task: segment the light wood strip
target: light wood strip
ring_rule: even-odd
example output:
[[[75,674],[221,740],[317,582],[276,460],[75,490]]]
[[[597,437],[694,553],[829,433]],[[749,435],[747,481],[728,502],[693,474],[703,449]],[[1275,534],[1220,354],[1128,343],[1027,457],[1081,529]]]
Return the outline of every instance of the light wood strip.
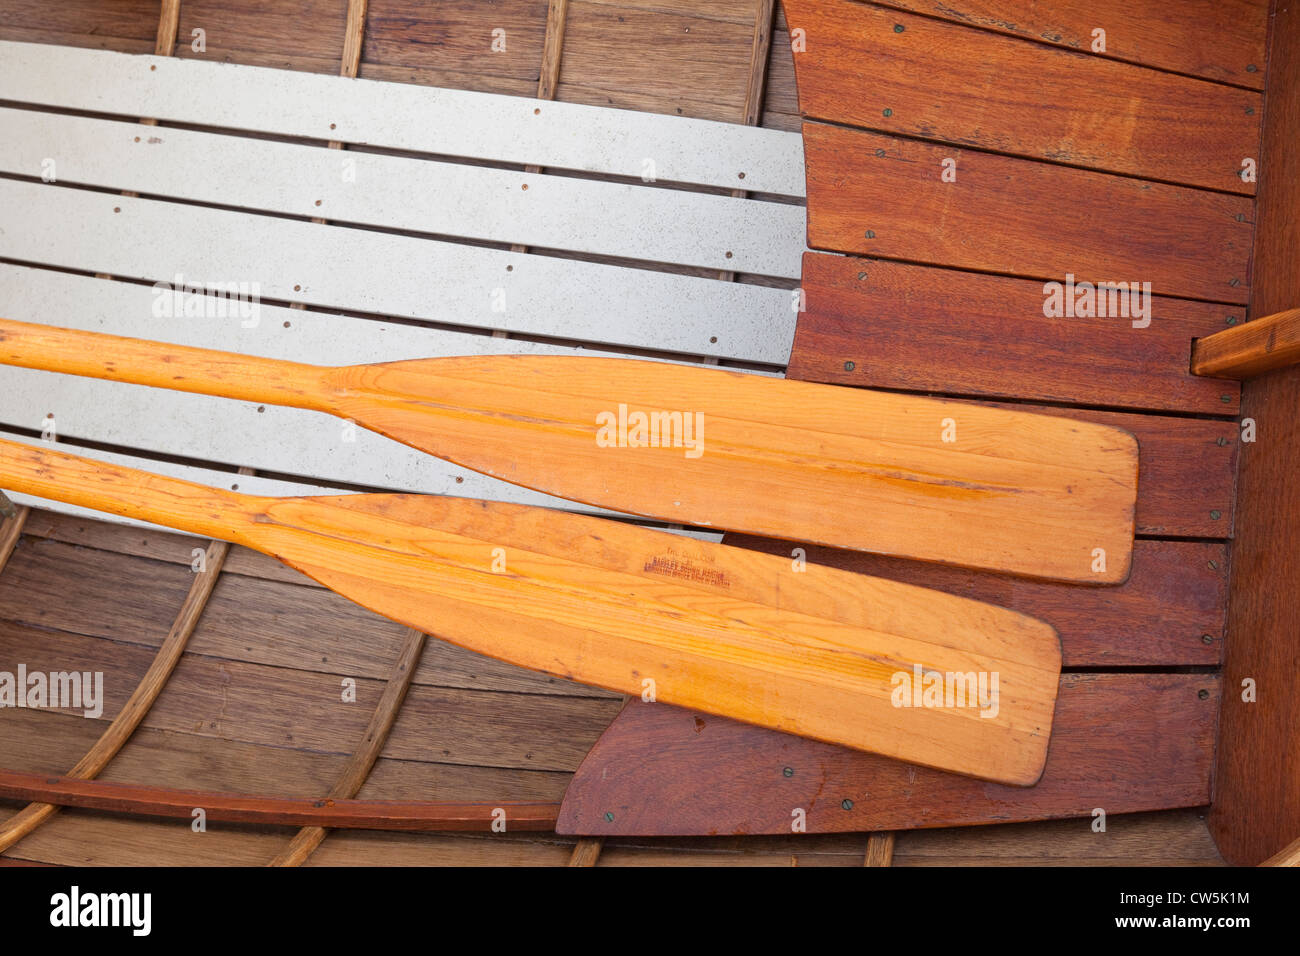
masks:
[[[1300,838],[1290,844],[1281,851],[1263,862],[1260,866],[1283,867],[1293,867],[1300,866]]]
[[[896,835],[894,831],[880,831],[869,834],[864,859],[864,867],[890,867],[892,864]]]
[[[162,0],[155,49],[156,56],[168,57],[173,54],[177,36],[180,16],[181,0]]]
[[[128,700],[89,752],[72,769],[66,777],[79,780],[89,780],[97,777],[125,744],[147,714],[179,662],[219,576],[229,550],[227,542],[213,540],[207,545],[205,570],[196,572],[188,594],[168,634],[145,675]],[[12,847],[53,815],[58,809],[53,803],[34,802],[0,824],[0,854]]]
[[[408,628],[401,651],[370,721],[360,747],[354,752],[345,769],[327,796],[332,800],[353,799],[365,783],[386,742],[404,702],[426,641],[425,634],[415,629]],[[324,827],[310,826],[300,830],[286,848],[272,860],[270,866],[293,867],[302,866],[329,833]]]
[[[597,865],[604,843],[604,838],[597,837],[593,838],[578,838],[567,866],[574,867],[593,867]]]
[[[1192,347],[1191,370],[1195,375],[1242,380],[1252,378],[1273,370],[1300,363],[1300,307],[1262,317],[1194,341]]]
[[[4,515],[3,520],[0,524],[0,572],[2,572],[14,550],[30,512],[30,508],[24,505],[16,506],[0,491],[0,506],[3,506]]]
[[[689,118],[555,102],[539,108],[533,99],[279,70],[192,59],[162,58],[35,44],[0,42],[0,99],[125,116],[152,116],[168,121],[499,162],[615,175],[641,180],[651,159],[656,180],[734,189],[743,172],[745,186],[753,191],[797,198],[804,194],[802,148],[797,134]]]
[[[546,36],[544,42],[543,55],[538,86],[537,97],[542,100],[554,100],[561,70],[563,53],[563,44],[568,11],[568,0],[550,0],[548,7]]]

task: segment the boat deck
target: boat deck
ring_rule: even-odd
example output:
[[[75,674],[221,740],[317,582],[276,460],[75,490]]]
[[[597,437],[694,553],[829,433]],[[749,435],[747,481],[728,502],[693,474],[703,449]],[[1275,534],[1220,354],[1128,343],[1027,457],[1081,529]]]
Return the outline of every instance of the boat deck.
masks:
[[[810,221],[810,246],[869,257],[878,282],[863,283],[857,260],[824,258],[788,371],[792,377],[1015,404],[1126,425],[1143,442],[1135,577],[1120,596],[1063,594],[984,576],[926,570],[881,559],[849,559],[845,566],[954,589],[1025,609],[1050,607],[1064,639],[1067,671],[1126,674],[1136,688],[1170,673],[1203,679],[1193,806],[1109,817],[1105,834],[1092,832],[1090,819],[904,831],[889,839],[860,834],[604,839],[597,865],[1223,864],[1207,829],[1235,494],[1239,386],[1191,378],[1185,353],[1192,339],[1244,319],[1249,292],[1255,185],[1240,176],[1242,158],[1259,156],[1268,3],[1060,2],[1062,22],[1013,22],[998,3],[896,2],[850,6],[892,26],[889,36],[938,34],[926,57],[882,44],[878,75],[825,75],[817,82],[844,95],[804,106],[826,120],[857,109],[809,149],[811,204],[820,190],[839,189],[875,223],[870,231],[828,216]],[[404,643],[405,629],[345,601],[268,558],[233,547],[182,660],[138,731],[100,777],[177,788],[290,796],[328,793],[358,747]],[[0,661],[59,671],[69,659],[105,674],[107,701],[100,719],[50,711],[0,710],[0,767],[63,774],[83,756],[144,675],[188,595],[194,539],[33,510],[0,577]],[[358,796],[376,799],[559,802],[580,762],[623,705],[620,697],[500,664],[429,640],[388,741]],[[754,23],[766,4],[740,0],[573,0],[567,5],[556,99],[738,122],[745,120],[752,62],[766,72],[761,125],[800,129],[794,67],[780,10],[771,48]],[[445,0],[434,6],[403,0],[371,0],[364,24],[359,76],[534,97],[557,26],[546,0]],[[263,865],[284,849],[295,830],[211,823],[201,836],[178,823],[67,809],[3,854],[0,863]],[[203,30],[208,59],[335,74],[350,41],[343,0],[275,4],[183,0],[175,56],[189,56],[192,31]],[[332,831],[308,865],[569,863],[576,840],[551,834],[447,835]],[[0,0],[0,38],[152,53],[159,24],[158,2]],[[1081,279],[1155,282],[1158,324],[1147,332],[1037,317],[1043,282],[1073,272]],[[1016,182],[1016,190],[987,190],[949,208],[916,175],[956,156],[958,184]],[[1077,143],[1066,153],[1039,137],[1031,100],[1052,99],[1077,114]],[[1184,128],[1142,141],[1124,122],[1171,99],[1183,106]],[[968,116],[927,115],[924,90],[971,98]],[[1090,37],[1063,24],[1105,21],[1111,52],[1089,54]],[[1100,242],[1074,225],[1118,221],[1127,225]],[[1197,121],[1200,109],[1240,110],[1230,124]],[[483,38],[505,29],[506,51],[485,55]],[[1062,57],[1090,56],[1088,86]],[[356,680],[356,705],[336,706],[344,680]],[[868,171],[844,190],[845,162]],[[1014,117],[1020,136],[1010,141],[995,132]],[[863,326],[855,315],[898,316]],[[22,805],[0,801],[0,821]]]

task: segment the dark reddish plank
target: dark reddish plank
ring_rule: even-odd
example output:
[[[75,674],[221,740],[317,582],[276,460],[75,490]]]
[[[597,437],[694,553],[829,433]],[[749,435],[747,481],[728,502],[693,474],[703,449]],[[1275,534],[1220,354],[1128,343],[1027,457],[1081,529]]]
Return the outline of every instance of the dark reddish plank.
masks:
[[[1064,666],[1072,668],[1193,665],[1214,666],[1221,662],[1225,623],[1227,587],[1227,545],[1220,543],[1137,540],[1129,581],[1117,587],[1096,588],[1021,579],[875,555],[799,545],[740,535],[727,535],[725,543],[788,556],[800,546],[809,561],[935,589],[1001,606],[1044,620],[1056,628],[1061,639]]]
[[[1054,0],[1049,5],[1012,0],[881,0],[883,5],[915,12],[1115,59],[1212,80],[1262,89],[1269,0],[1134,0]],[[1093,51],[1094,29],[1106,29],[1105,51]]]
[[[0,0],[0,39],[28,42],[42,42],[109,49],[137,53],[154,53],[160,19],[160,5],[158,0],[64,0],[56,4],[44,0]]]
[[[1202,805],[1209,800],[1219,679],[1216,675],[1172,674],[1065,674],[1062,679],[1047,767],[1039,784],[1030,788],[1006,787],[918,767],[659,704],[629,703],[605,732],[576,773],[562,805],[556,831],[564,834],[636,835],[790,834],[794,809],[804,809],[809,833],[971,825],[1090,815],[1098,806],[1110,814]]]
[[[1190,374],[1190,341],[1244,323],[1244,309],[1152,296],[1147,318],[1044,316],[1045,295],[1043,282],[953,271],[897,262],[809,253],[804,256],[802,280],[806,311],[799,317],[789,374],[804,379],[954,395],[1085,403],[1100,406],[1222,415],[1237,413],[1240,386]]]
[[[1295,769],[1300,766],[1300,619],[1300,475],[1300,434],[1295,413],[1300,406],[1300,367],[1273,371],[1244,384],[1241,414],[1256,420],[1259,440],[1243,449],[1239,480],[1238,531],[1233,543],[1224,703],[1221,716],[1215,795],[1209,823],[1221,853],[1230,863],[1255,865],[1300,836],[1300,790]],[[1300,125],[1300,8],[1294,3],[1276,4],[1269,60],[1269,92],[1255,256],[1261,281],[1252,295],[1251,315],[1257,317],[1300,306],[1300,273],[1295,266],[1300,240],[1300,157],[1294,145]],[[1258,698],[1252,703],[1242,700],[1242,681],[1255,680]]]
[[[192,819],[194,808],[203,808],[209,821],[267,825],[316,826],[335,828],[446,832],[492,832],[495,810],[503,811],[506,831],[547,831],[553,828],[558,806],[539,802],[483,804],[253,796],[133,785],[101,780],[86,780],[0,769],[0,797],[141,816]]]
[[[1257,155],[1263,99],[1258,92],[1181,76],[955,24],[847,0],[785,0],[791,28],[805,30],[806,52],[794,55],[801,110],[807,117],[1111,172],[1253,195],[1254,183],[1241,180],[1241,159]]]
[[[813,248],[1063,282],[1068,275],[1095,283],[1150,282],[1153,294],[1241,304],[1247,301],[1253,210],[1248,198],[1157,183],[815,123],[803,126],[807,170],[809,243]],[[942,182],[944,160],[955,161],[955,182]]]

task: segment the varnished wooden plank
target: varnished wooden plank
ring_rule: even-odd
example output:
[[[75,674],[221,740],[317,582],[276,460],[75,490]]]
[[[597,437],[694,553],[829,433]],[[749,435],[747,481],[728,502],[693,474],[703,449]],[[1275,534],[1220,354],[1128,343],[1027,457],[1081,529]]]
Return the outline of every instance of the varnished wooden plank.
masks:
[[[1255,182],[1242,180],[1243,159],[1256,157],[1263,100],[1258,92],[1210,83],[946,22],[846,0],[786,0],[791,27],[806,31],[806,52],[795,55],[802,111],[806,117],[1088,168],[1252,195]]]
[[[1107,815],[1105,832],[1093,830],[1094,818],[973,828],[918,830],[900,834],[894,866],[1129,866],[1224,866],[1207,831],[1204,812],[1196,808],[1157,812]]]
[[[74,45],[133,52],[152,52],[156,50],[160,12],[158,0],[117,0],[107,3],[102,0],[69,0],[55,4],[40,0],[5,0],[0,6],[0,39]]]
[[[802,810],[808,833],[951,826],[1090,815],[1097,806],[1113,814],[1208,803],[1219,680],[1216,674],[1065,674],[1046,772],[1037,787],[1014,790],[850,752],[658,704],[630,703],[592,749],[568,788],[558,826],[559,832],[588,835],[641,834],[790,833]]]
[[[1269,0],[1180,0],[1176,5],[1158,0],[1056,0],[1048,5],[1013,0],[879,0],[882,5],[922,14],[1132,63],[1258,89],[1264,86],[1265,48]],[[1105,30],[1105,49],[1097,49],[1097,28]]]
[[[1152,293],[1244,305],[1249,291],[1248,258],[1254,221],[1250,198],[1116,176],[870,132],[806,122],[804,132],[808,176],[809,244],[814,248],[1066,283],[1068,275],[1095,283],[1150,282]],[[943,181],[945,160],[955,164],[955,181]]]
[[[436,4],[414,3],[409,0],[370,0],[362,71],[369,76],[371,64],[391,66],[429,68],[499,76],[535,82],[545,40],[546,6],[533,0],[504,0],[486,5],[475,0],[441,0]]]
[[[563,74],[557,88],[558,100],[644,110],[733,122],[742,111],[751,50],[752,21],[748,10],[734,20],[698,17],[689,12],[647,8],[626,4],[594,3],[587,0],[570,0],[565,42]]]
[[[1193,374],[1220,378],[1247,379],[1300,362],[1300,308],[1291,309],[1254,319],[1243,325],[1216,333],[1193,343],[1191,369]]]
[[[92,811],[68,810],[56,816],[49,825],[38,830],[15,849],[22,859],[61,865],[92,866],[261,866],[292,831],[285,828],[257,827],[216,822],[201,833],[193,832],[189,821],[151,820],[108,815]]]
[[[143,723],[146,728],[256,745],[350,755],[363,735],[385,687],[383,681],[185,656]],[[412,688],[384,753],[388,758],[545,771],[572,771],[619,707],[619,701],[423,687]],[[9,624],[0,624],[0,648],[10,659],[27,661],[29,671],[77,670],[104,673],[104,719],[119,711],[155,655],[146,648]],[[326,791],[342,768],[337,769],[316,792]],[[61,774],[67,767],[40,767]],[[273,774],[273,762],[263,769]],[[66,711],[81,718],[82,711]],[[256,791],[270,790],[264,783]]]
[[[252,0],[181,0],[179,36],[183,39],[174,52],[178,58],[223,61],[229,63],[254,64],[324,73],[337,73],[346,27],[346,5],[338,0],[299,0],[286,4],[269,4]],[[204,50],[192,49],[194,29],[203,30]]]
[[[1239,389],[1231,383],[1206,381],[1188,370],[1188,344],[1191,338],[1237,334],[1227,323],[1244,322],[1244,309],[1154,296],[1134,299],[1144,315],[1050,316],[1045,283],[920,266],[907,263],[810,253],[804,256],[802,286],[805,310],[800,314],[788,374],[807,380],[969,396],[1071,402],[1123,408],[1230,415],[1238,409]]]
[[[627,694],[641,694],[648,673],[659,699],[1007,783],[1030,786],[1041,773],[1059,671],[1059,639],[1047,625],[988,605],[822,568],[795,587],[784,576],[796,573],[784,560],[580,516],[421,496],[358,495],[327,498],[259,499],[9,442],[0,467],[2,481],[30,493],[234,540],[284,560],[356,602],[479,653]],[[979,706],[903,709],[892,704],[896,672],[916,670],[922,661],[933,670],[987,675]],[[758,700],[744,689],[757,679],[773,692]],[[996,674],[1002,693],[989,700],[988,674]],[[507,559],[509,576],[492,565]]]
[[[1122,587],[1083,590],[1073,585],[1033,581],[864,554],[811,547],[800,548],[807,560],[985,601],[1047,621],[1061,636],[1064,667],[1214,666],[1221,663],[1225,633],[1228,571],[1226,543],[1139,540],[1135,547],[1132,574]],[[793,544],[729,534],[724,543],[791,557]]]
[[[210,541],[204,550],[202,570],[195,570],[190,588],[170,629],[144,676],[93,746],[68,772],[67,777],[74,780],[90,780],[102,773],[139,726],[165,687],[196,627],[222,569],[229,547],[225,542]],[[57,808],[54,803],[33,802],[0,826],[0,854],[52,817]]]
[[[1228,627],[1229,640],[1224,671],[1225,692],[1220,723],[1215,796],[1209,823],[1223,857],[1233,864],[1254,864],[1279,852],[1300,833],[1300,792],[1292,772],[1265,769],[1300,767],[1300,710],[1294,703],[1300,683],[1300,610],[1294,597],[1300,585],[1300,474],[1295,467],[1300,450],[1296,411],[1300,406],[1300,369],[1293,366],[1267,373],[1244,384],[1241,415],[1256,422],[1256,441],[1243,446],[1238,482],[1238,525],[1233,544]],[[1252,294],[1251,315],[1264,316],[1300,305],[1300,272],[1295,268],[1300,241],[1300,157],[1295,148],[1295,131],[1300,128],[1300,5],[1275,3],[1269,59],[1269,87],[1254,260],[1259,281]],[[1253,699],[1246,699],[1247,680],[1254,686]]]
[[[352,759],[349,753],[287,748],[146,725],[138,730],[100,778],[124,783],[143,782],[165,787],[290,797],[327,792]],[[433,735],[420,739],[426,725],[418,719],[397,727],[399,757],[380,757],[358,796],[368,799],[484,803],[498,800],[560,802],[572,772],[493,766],[488,735],[478,764],[442,763],[444,742]],[[46,710],[14,709],[5,712],[6,733],[0,736],[1,765],[56,776],[81,757],[94,743],[106,721]],[[595,740],[612,715],[594,714],[585,747]],[[482,708],[482,721],[492,721],[499,715],[489,705]],[[264,859],[269,860],[293,834],[289,833]]]

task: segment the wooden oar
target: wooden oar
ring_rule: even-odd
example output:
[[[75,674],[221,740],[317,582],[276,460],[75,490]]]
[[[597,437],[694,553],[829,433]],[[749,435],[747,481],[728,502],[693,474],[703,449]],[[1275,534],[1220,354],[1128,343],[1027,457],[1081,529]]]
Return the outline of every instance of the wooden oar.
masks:
[[[726,371],[614,358],[507,356],[441,358],[349,367],[323,367],[0,320],[0,363],[334,413],[420,450],[495,477],[565,498],[668,521],[1088,584],[1118,584],[1128,577],[1133,537],[1137,471],[1137,440],[1121,429],[979,405],[792,381]]]
[[[602,519],[522,506],[431,496],[381,494],[309,498],[269,498],[244,495],[61,453],[42,446],[0,440],[0,487],[232,541],[270,554],[370,610],[480,653],[573,680],[991,780],[1028,786],[1038,779],[1044,763],[1060,669],[1059,641],[1053,628],[1035,619],[968,599]]]

